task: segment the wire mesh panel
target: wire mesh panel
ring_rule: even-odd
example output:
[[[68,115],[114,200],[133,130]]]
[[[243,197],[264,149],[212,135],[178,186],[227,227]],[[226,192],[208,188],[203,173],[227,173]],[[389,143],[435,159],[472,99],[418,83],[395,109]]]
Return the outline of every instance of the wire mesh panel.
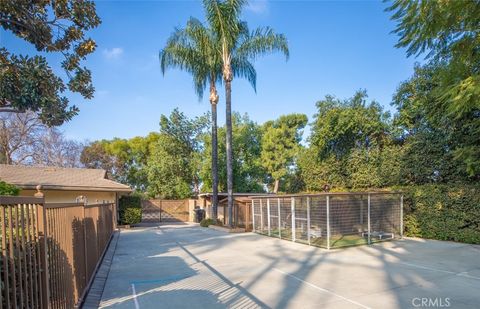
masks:
[[[368,231],[368,220],[365,220],[365,215],[367,210],[363,195],[339,195],[330,197],[330,245],[332,248],[339,247],[363,244],[368,243],[364,233]]]
[[[281,238],[283,239],[292,240],[292,221],[291,202],[291,198],[280,198],[280,213],[281,221],[280,219],[281,229]]]
[[[275,237],[327,248],[335,248],[355,245],[368,244],[374,242],[398,238],[402,236],[403,222],[402,196],[397,193],[381,192],[370,193],[366,192],[359,193],[326,193],[314,195],[277,196],[261,197],[255,198],[252,202],[252,218],[256,232]]]
[[[323,247],[327,247],[327,240],[326,201],[326,196],[311,196],[310,199],[310,244],[313,245]]]
[[[261,203],[261,211],[262,233],[268,235],[268,214],[267,199],[264,199],[260,201]]]
[[[371,242],[393,239],[400,237],[401,216],[400,215],[401,210],[400,201],[400,197],[397,195],[370,195],[370,238]]]
[[[308,212],[307,197],[294,197],[294,202],[295,224],[295,241],[299,242],[308,243],[308,234],[309,236],[308,229],[309,224],[308,221]]]
[[[269,236],[276,237],[280,237],[281,235],[279,219],[280,219],[279,213],[279,209],[278,205],[279,205],[277,197],[272,199],[267,199],[268,203],[270,216],[270,232]]]
[[[262,218],[260,217],[262,216],[261,214],[260,199],[253,199],[252,202],[252,217],[253,231],[257,232],[258,233],[262,233],[261,222]]]

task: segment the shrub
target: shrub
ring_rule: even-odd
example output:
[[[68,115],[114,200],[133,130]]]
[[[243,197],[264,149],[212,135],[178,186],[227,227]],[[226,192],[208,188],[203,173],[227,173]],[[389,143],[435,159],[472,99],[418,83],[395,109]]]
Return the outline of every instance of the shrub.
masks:
[[[120,224],[135,224],[141,222],[142,215],[141,202],[141,197],[137,195],[132,195],[130,196],[122,196],[119,201],[119,206]]]
[[[400,188],[404,193],[404,217],[405,235],[431,239],[455,241],[460,242],[476,244],[480,244],[480,185],[473,185],[462,184],[460,185],[427,185],[407,187]]]
[[[11,195],[16,196],[19,194],[20,190],[19,188],[13,185],[7,183],[3,181],[0,181],[0,195]]]
[[[141,208],[128,208],[124,210],[123,214],[122,223],[125,224],[135,224],[141,222],[142,214]]]
[[[210,225],[214,225],[216,224],[216,220],[215,220],[211,218],[207,218],[203,219],[200,223],[200,226],[204,227],[208,227]]]

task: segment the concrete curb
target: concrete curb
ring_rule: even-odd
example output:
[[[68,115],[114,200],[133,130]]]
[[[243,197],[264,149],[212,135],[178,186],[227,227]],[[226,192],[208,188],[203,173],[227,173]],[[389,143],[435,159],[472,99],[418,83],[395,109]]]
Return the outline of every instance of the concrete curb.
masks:
[[[229,233],[244,233],[246,232],[244,228],[230,228],[213,225],[210,225],[209,228],[219,231]]]

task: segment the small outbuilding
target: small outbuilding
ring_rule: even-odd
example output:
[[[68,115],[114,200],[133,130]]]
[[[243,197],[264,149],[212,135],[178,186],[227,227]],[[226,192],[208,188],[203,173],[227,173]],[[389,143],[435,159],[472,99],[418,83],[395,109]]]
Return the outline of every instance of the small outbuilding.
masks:
[[[119,196],[128,194],[132,191],[129,186],[113,181],[107,178],[107,172],[102,169],[70,168],[31,166],[9,165],[0,164],[0,180],[15,185],[21,189],[20,196],[33,196],[37,191],[37,186],[40,185],[45,198],[45,203],[68,203],[83,202],[87,204],[111,203],[117,204]]]

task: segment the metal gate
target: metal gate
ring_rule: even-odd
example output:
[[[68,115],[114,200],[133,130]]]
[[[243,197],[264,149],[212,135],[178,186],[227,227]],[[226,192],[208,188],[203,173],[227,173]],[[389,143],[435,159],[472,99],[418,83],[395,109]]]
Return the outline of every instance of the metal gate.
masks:
[[[142,200],[142,222],[179,222],[177,221],[185,222],[189,220],[189,205],[188,200],[167,200],[154,199],[150,200]]]

